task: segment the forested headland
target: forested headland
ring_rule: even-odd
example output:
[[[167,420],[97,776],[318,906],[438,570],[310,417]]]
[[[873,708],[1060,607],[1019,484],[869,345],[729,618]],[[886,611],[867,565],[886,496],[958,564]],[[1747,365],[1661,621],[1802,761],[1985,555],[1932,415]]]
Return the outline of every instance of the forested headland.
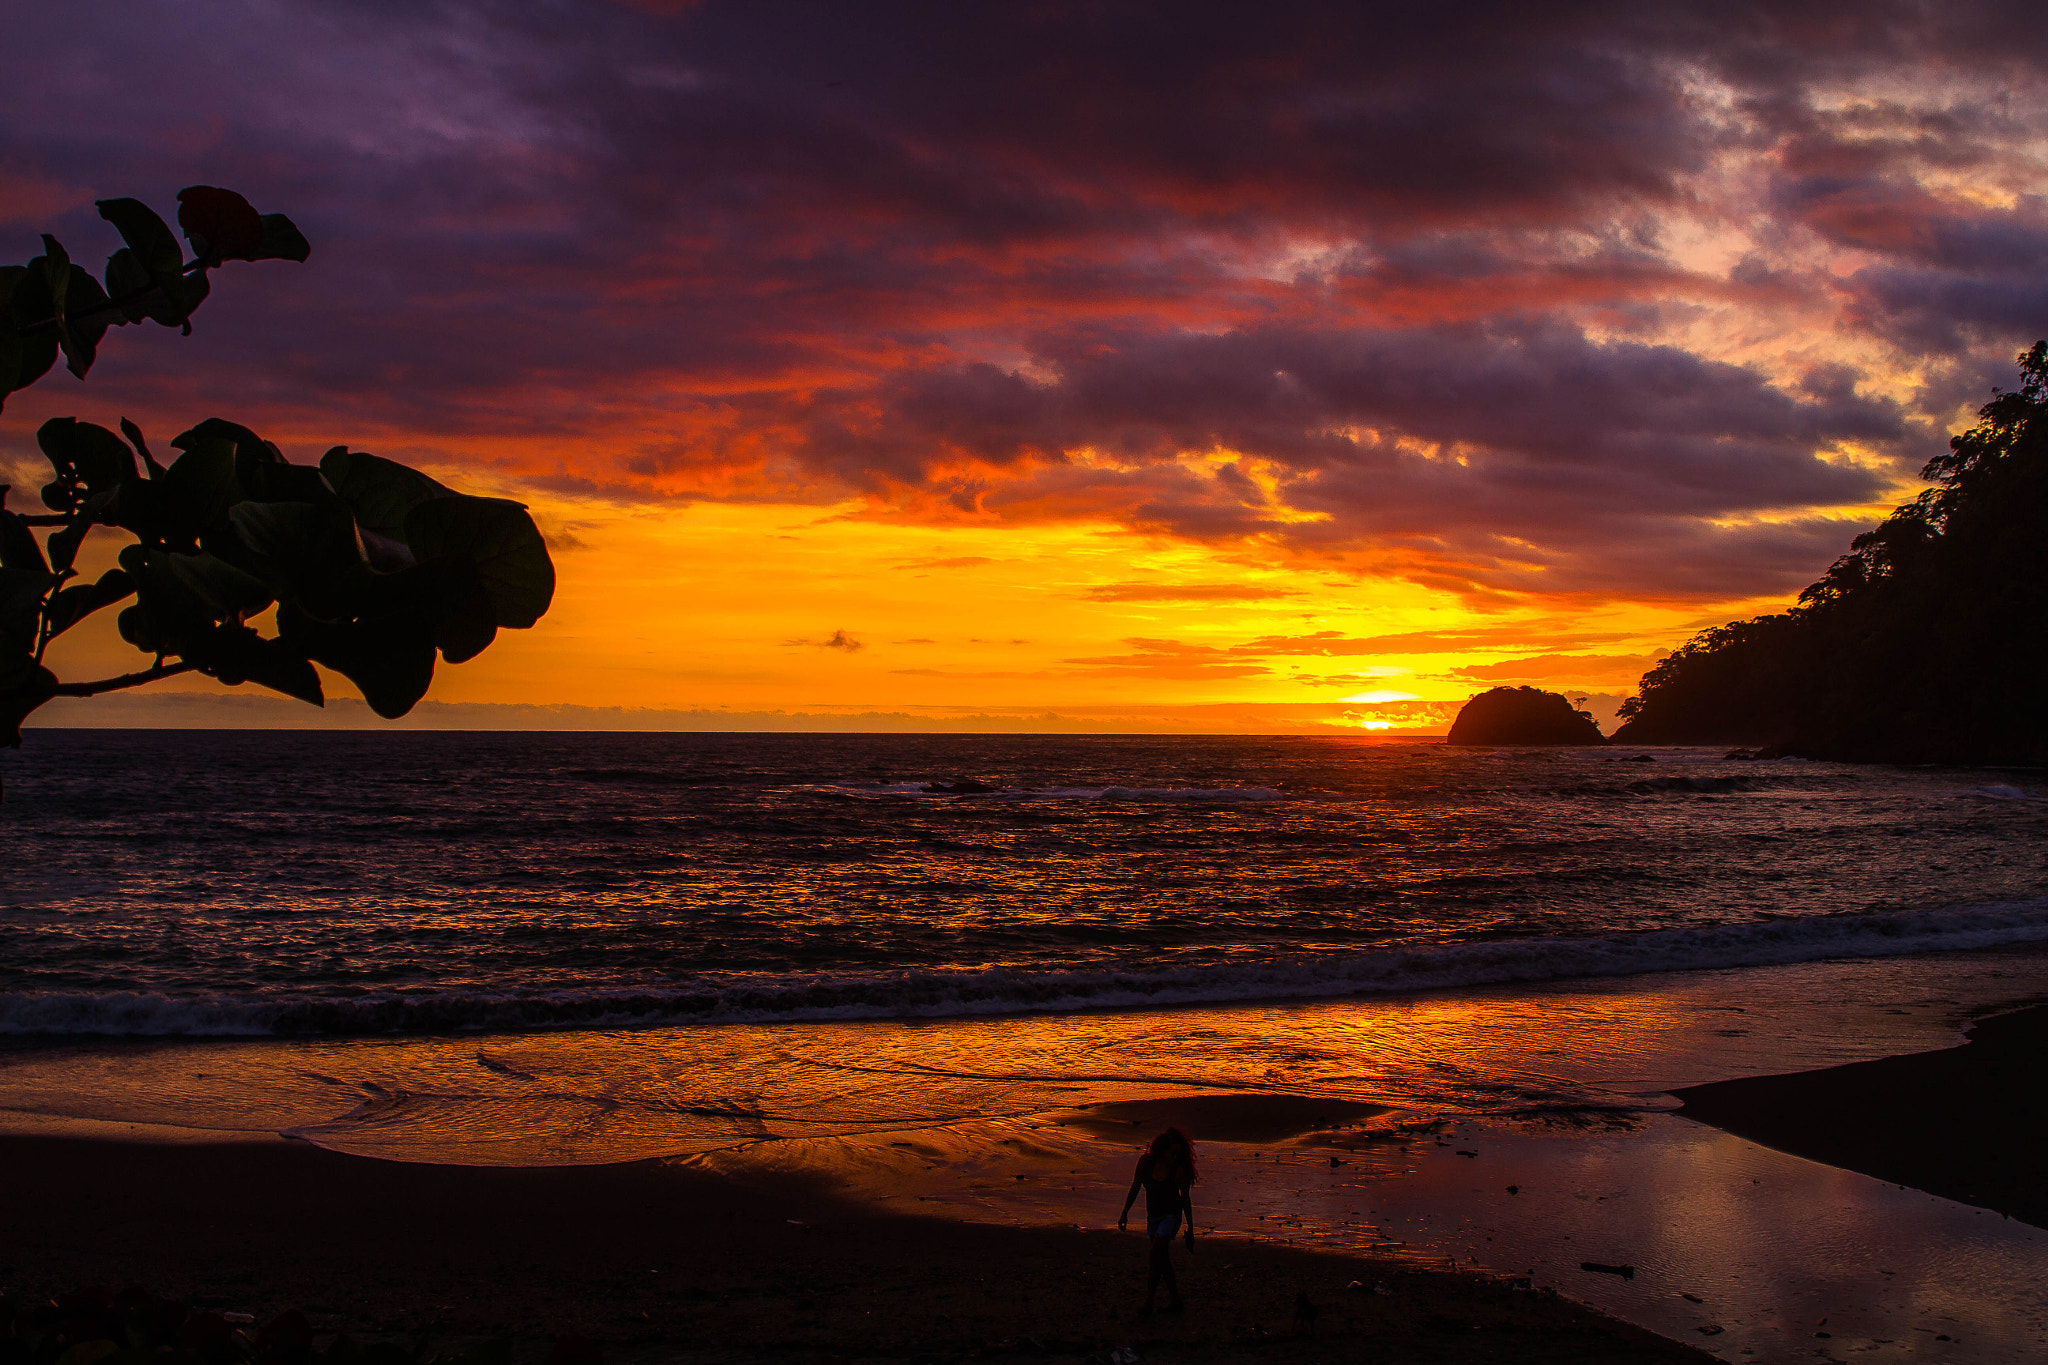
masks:
[[[1616,740],[1628,744],[1767,744],[1808,756],[1863,762],[2048,763],[2048,392],[2048,341],[2020,356],[2021,387],[1998,395],[1979,411],[1980,421],[1922,470],[1933,486],[1865,534],[1787,611],[1702,632],[1643,676],[1638,695],[1622,705]]]

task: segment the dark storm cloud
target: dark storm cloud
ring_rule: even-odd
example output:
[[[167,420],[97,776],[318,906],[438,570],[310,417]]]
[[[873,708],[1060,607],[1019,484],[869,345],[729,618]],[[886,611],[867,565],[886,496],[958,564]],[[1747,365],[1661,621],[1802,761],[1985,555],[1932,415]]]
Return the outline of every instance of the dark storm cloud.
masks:
[[[0,230],[16,260],[52,225],[87,259],[112,246],[87,201],[132,192],[164,206],[182,183],[229,183],[298,218],[316,244],[312,263],[225,271],[192,339],[117,333],[87,392],[60,375],[8,405],[6,440],[51,413],[121,407],[157,431],[220,410],[302,440],[454,452],[562,492],[828,501],[863,493],[884,517],[1112,520],[1173,536],[1262,539],[1286,553],[1348,557],[1465,590],[1739,594],[1799,586],[1837,552],[1844,529],[1814,510],[1872,499],[1925,458],[1959,395],[1976,394],[2048,321],[2048,216],[2027,169],[2042,132],[2044,35],[2031,6],[1868,4],[1265,5],[303,4],[258,0],[174,11],[136,1],[14,15],[0,129]],[[1843,338],[1929,375],[1915,405],[1895,408],[1861,370],[1717,361],[1685,328],[1708,309],[1747,310],[1746,335],[1820,307]],[[1724,273],[1674,249],[1670,220],[1753,237],[1752,256]],[[1737,203],[1715,177],[1746,156],[1761,188]]]

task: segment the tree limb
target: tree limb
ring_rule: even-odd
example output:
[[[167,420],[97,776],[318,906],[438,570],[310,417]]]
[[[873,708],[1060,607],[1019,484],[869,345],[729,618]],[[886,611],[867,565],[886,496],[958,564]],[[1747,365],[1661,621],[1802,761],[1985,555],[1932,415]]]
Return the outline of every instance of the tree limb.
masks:
[[[136,673],[84,683],[59,683],[50,690],[52,696],[87,697],[143,685],[161,679],[193,671],[198,666],[190,662],[181,662],[174,665],[161,665]]]

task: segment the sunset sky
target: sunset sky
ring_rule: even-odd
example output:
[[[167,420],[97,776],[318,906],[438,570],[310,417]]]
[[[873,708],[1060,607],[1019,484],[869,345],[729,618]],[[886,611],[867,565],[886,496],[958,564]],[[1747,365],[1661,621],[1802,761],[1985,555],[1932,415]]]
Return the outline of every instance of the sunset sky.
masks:
[[[95,269],[118,242],[91,200],[132,194],[169,215],[182,185],[227,185],[301,225],[312,260],[225,267],[189,338],[149,325],[110,333],[88,382],[58,372],[7,401],[0,444],[22,510],[46,476],[32,433],[49,416],[135,420],[159,442],[208,415],[244,421],[303,462],[340,443],[420,465],[456,487],[526,500],[552,541],[561,584],[550,615],[437,678],[423,721],[524,724],[711,712],[731,723],[1268,731],[1432,730],[1484,686],[1532,682],[1613,708],[1653,659],[1704,626],[1781,607],[1896,501],[2048,326],[2048,35],[2035,6],[1855,3],[1686,5],[463,3],[93,3],[16,7],[0,94],[0,260],[25,261],[48,229]],[[137,667],[106,621],[53,660],[67,680]],[[175,700],[47,707],[44,723],[200,715]]]

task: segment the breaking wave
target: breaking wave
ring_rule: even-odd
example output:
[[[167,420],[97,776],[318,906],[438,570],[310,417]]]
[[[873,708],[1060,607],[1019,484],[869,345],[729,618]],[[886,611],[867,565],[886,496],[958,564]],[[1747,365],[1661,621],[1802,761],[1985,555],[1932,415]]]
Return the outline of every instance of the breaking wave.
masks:
[[[2048,900],[1943,909],[1780,918],[1728,925],[1595,936],[1496,940],[1356,951],[1331,951],[1165,970],[934,970],[706,979],[685,987],[518,993],[420,991],[397,995],[188,995],[35,991],[0,996],[0,1035],[241,1036],[412,1034],[905,1017],[934,1017],[1313,998],[1789,964],[1833,958],[1870,958],[1990,947],[2048,939]]]

